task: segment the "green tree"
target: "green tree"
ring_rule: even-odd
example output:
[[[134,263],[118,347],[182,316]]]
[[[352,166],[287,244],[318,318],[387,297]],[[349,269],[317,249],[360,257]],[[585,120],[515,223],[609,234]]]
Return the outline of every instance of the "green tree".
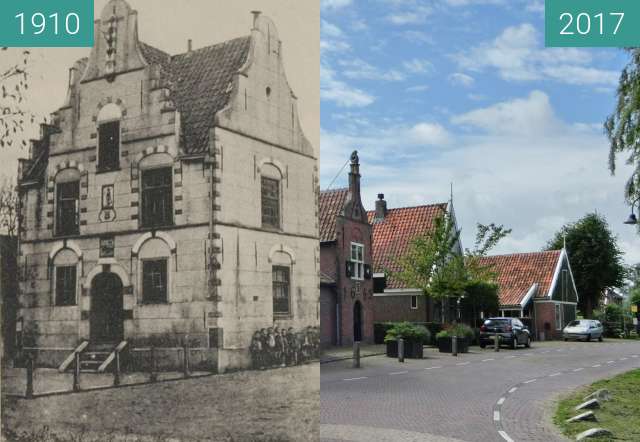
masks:
[[[598,307],[606,288],[616,287],[622,284],[626,274],[626,270],[622,262],[622,252],[604,217],[596,213],[591,213],[576,222],[564,226],[547,245],[547,250],[554,250],[561,249],[566,241],[566,248],[568,253],[579,298],[578,307],[585,318],[591,318],[593,310]]]
[[[434,227],[430,232],[416,237],[410,242],[407,252],[393,263],[397,271],[386,270],[385,273],[391,278],[403,283],[407,286],[421,289],[425,296],[445,304],[451,299],[458,299],[467,294],[471,295],[480,292],[480,282],[493,282],[494,276],[490,269],[480,264],[480,259],[511,231],[495,224],[485,225],[479,224],[474,249],[462,252],[459,247],[460,232],[456,227],[452,218],[444,212],[434,220]],[[446,322],[444,307],[441,311],[441,321]],[[486,300],[473,301],[470,299],[466,302],[475,303],[485,302]],[[471,287],[475,288],[472,292],[467,291]],[[497,300],[497,290],[493,291]]]
[[[609,168],[613,175],[616,170],[616,158],[618,154],[627,153],[626,163],[634,167],[634,171],[628,180],[625,187],[625,196],[630,204],[640,197],[640,48],[632,48],[628,50],[631,59],[621,73],[617,91],[617,100],[615,110],[606,120],[604,125],[605,131],[610,141]]]

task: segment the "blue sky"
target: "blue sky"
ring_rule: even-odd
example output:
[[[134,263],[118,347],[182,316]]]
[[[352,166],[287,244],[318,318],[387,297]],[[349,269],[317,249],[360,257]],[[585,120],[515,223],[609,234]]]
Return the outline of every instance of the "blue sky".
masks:
[[[544,4],[538,0],[326,0],[322,2],[321,63],[321,187],[327,188],[354,148],[360,150],[365,205],[371,209],[377,193],[384,193],[390,207],[425,204],[447,200],[453,183],[456,214],[463,231],[463,244],[471,246],[476,222],[504,224],[514,230],[495,252],[522,252],[539,250],[562,225],[595,210],[604,215],[617,235],[629,263],[640,262],[640,238],[632,228],[621,223],[631,211],[624,203],[623,186],[629,171],[622,166],[612,178],[607,169],[608,146],[601,124],[613,108],[617,78],[628,57],[619,49],[544,48]],[[345,185],[347,175],[344,171],[331,187]]]

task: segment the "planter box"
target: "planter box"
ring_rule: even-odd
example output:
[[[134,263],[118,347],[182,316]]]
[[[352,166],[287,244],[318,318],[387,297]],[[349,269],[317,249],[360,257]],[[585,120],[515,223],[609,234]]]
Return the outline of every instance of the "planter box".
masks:
[[[452,353],[452,338],[448,337],[442,338],[442,337],[437,339],[438,346],[439,352],[446,353]],[[468,338],[457,338],[457,353],[468,353],[469,343]]]
[[[408,359],[423,359],[423,346],[422,342],[408,341],[404,341],[404,357]],[[386,353],[387,357],[391,357],[398,358],[398,341],[390,341],[386,343]]]

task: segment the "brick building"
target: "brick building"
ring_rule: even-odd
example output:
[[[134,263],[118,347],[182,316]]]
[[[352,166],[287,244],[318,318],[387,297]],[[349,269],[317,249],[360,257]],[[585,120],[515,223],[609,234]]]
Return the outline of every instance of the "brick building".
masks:
[[[356,151],[351,155],[351,162],[348,188],[320,192],[320,251],[321,273],[321,344],[326,345],[349,345],[354,341],[373,342],[373,298],[371,226],[367,219],[367,214],[362,204],[360,190],[359,158]]]
[[[374,322],[398,321],[421,322],[446,322],[456,317],[456,304],[447,300],[435,301],[425,296],[420,288],[409,287],[391,276],[385,278],[385,271],[399,271],[397,260],[406,253],[411,242],[414,238],[428,234],[434,227],[434,222],[438,216],[451,216],[456,226],[455,212],[452,203],[442,203],[412,207],[388,209],[383,194],[379,194],[374,211],[368,211],[368,220],[372,224],[373,246],[374,293]],[[455,252],[462,253],[462,247],[458,240]]]
[[[576,309],[578,296],[566,249],[561,250],[491,256],[482,259],[481,264],[490,266],[497,276],[496,281],[499,287],[500,309],[500,316],[530,318],[536,339],[550,339],[559,337],[564,326],[576,318]]]
[[[198,346],[211,348],[212,362],[220,370],[248,366],[250,337],[257,329],[274,326],[301,329],[319,324],[319,259],[317,210],[318,172],[314,150],[300,128],[295,97],[286,80],[282,62],[282,46],[272,20],[255,11],[249,35],[173,56],[138,40],[137,13],[123,0],[110,0],[95,24],[96,41],[88,58],[81,59],[71,68],[66,103],[52,115],[52,124],[42,127],[41,139],[33,143],[29,159],[20,161],[19,182],[22,217],[19,251],[21,286],[19,315],[24,324],[24,333],[39,347],[73,347],[81,341],[110,345],[125,340],[132,346],[154,337],[171,344],[188,337]]]

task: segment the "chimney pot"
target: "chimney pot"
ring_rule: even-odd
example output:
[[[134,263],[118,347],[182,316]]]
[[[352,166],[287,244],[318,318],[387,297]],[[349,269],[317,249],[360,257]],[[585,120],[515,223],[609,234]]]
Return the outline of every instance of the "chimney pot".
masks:
[[[188,52],[192,52],[193,44],[192,39],[188,39]]]
[[[384,194],[380,193],[379,195],[378,193],[378,199],[375,203],[375,221],[382,221],[385,219],[387,211],[387,204],[385,200],[384,199]]]

